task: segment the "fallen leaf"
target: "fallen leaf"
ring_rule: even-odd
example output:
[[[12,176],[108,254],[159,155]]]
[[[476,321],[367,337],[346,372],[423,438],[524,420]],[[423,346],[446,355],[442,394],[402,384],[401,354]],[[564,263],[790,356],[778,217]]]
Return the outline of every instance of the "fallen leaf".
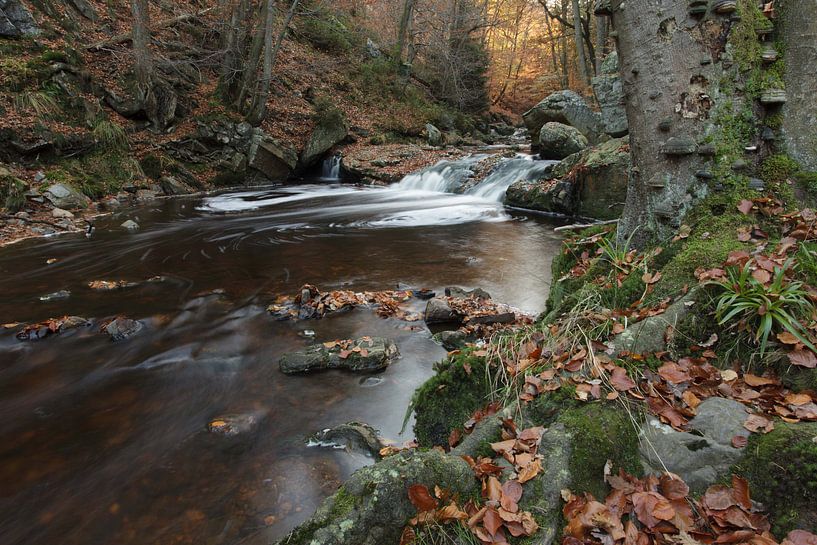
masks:
[[[753,207],[753,202],[748,200],[744,199],[740,201],[737,207],[739,211],[745,215],[748,215],[751,211]]]
[[[731,443],[733,447],[738,449],[745,448],[748,443],[748,437],[737,435],[732,438]]]
[[[409,487],[408,492],[408,496],[411,502],[419,512],[431,511],[437,508],[437,502],[431,495],[427,487],[421,484],[416,484]]]
[[[611,375],[610,381],[614,388],[619,391],[626,391],[636,387],[636,383],[628,376],[626,370],[623,368],[617,366],[613,368]]]
[[[746,373],[743,378],[747,385],[754,387],[775,384],[777,384],[777,381],[773,379],[765,377],[761,377],[751,374]]]
[[[788,353],[788,358],[792,364],[810,369],[817,367],[817,358],[813,352],[805,349],[799,349]]]
[[[759,431],[763,431],[763,433],[770,433],[774,428],[774,423],[768,418],[761,415],[753,414],[749,416],[744,424],[744,427],[751,432],[755,433]]]

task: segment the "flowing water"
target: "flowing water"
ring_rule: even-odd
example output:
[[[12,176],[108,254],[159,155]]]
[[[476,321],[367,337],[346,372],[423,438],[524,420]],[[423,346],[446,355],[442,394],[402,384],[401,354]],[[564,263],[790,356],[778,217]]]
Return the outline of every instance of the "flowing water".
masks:
[[[355,469],[371,462],[359,455],[304,445],[304,438],[315,431],[352,420],[366,420],[395,442],[411,439],[410,428],[400,436],[403,414],[414,389],[432,374],[432,364],[446,354],[421,324],[378,318],[371,310],[361,309],[317,321],[280,323],[264,311],[277,294],[293,294],[307,281],[322,288],[389,289],[399,284],[437,289],[450,285],[486,288],[497,299],[534,313],[544,307],[551,260],[560,240],[545,220],[506,213],[497,201],[477,194],[450,195],[404,184],[378,189],[318,185],[233,191],[213,196],[167,200],[122,212],[98,222],[96,234],[28,241],[0,250],[0,323],[36,321],[72,313],[94,320],[94,326],[33,342],[18,341],[14,329],[0,329],[0,540],[4,545],[198,544],[269,543],[302,521]],[[395,339],[403,356],[382,374],[365,376],[337,372],[287,377],[276,368],[280,354],[314,343],[304,332],[313,329],[316,341],[382,334]],[[207,431],[207,423],[222,414],[255,414],[261,425],[237,449]],[[121,314],[143,321],[145,328],[130,339],[116,343],[99,333],[99,321]],[[108,293],[91,290],[86,283],[100,279],[126,279],[142,284]],[[126,218],[137,219],[142,230],[130,234],[117,227]],[[41,295],[68,289],[69,298],[41,301]],[[143,282],[159,274],[160,281]]]

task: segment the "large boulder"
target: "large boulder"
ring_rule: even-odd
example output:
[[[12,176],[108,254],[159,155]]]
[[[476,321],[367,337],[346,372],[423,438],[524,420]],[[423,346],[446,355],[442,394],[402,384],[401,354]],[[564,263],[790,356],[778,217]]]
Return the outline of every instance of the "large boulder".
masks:
[[[586,148],[588,144],[588,140],[578,129],[562,123],[554,122],[549,122],[543,125],[539,134],[539,149],[540,155],[543,159],[556,160],[560,160],[579,152]]]
[[[436,485],[461,498],[467,498],[479,493],[479,486],[472,470],[464,460],[457,456],[450,456],[436,450],[424,451],[404,451],[371,466],[360,469],[332,496],[325,501],[312,517],[277,543],[281,545],[379,545],[399,542],[404,526],[418,512],[409,500],[408,489],[414,485],[423,485],[433,491]]]
[[[429,145],[434,146],[441,146],[443,143],[443,136],[441,131],[436,127],[432,124],[428,123],[425,127],[427,136],[427,141]]]
[[[0,0],[0,37],[7,38],[18,38],[24,36],[37,35],[40,31],[27,7],[19,0]]]
[[[287,374],[294,374],[327,369],[343,369],[360,372],[370,372],[384,369],[395,359],[399,356],[398,348],[392,340],[381,337],[365,337],[345,343],[336,343],[332,346],[318,344],[303,350],[283,355],[279,361],[280,370]]]
[[[614,51],[606,57],[602,65],[600,75],[592,79],[593,91],[601,110],[601,118],[606,134],[615,137],[621,137],[628,134],[629,129],[625,105],[625,96],[621,79],[618,70],[618,53]]]
[[[596,144],[606,139],[600,114],[591,110],[582,97],[573,91],[563,90],[550,95],[535,106],[523,114],[523,118],[530,135],[533,147],[537,149],[539,142],[539,134],[543,125],[549,122],[558,122],[577,128],[588,140],[592,144]]]
[[[69,209],[86,208],[91,202],[89,198],[69,185],[60,183],[55,183],[48,187],[44,194],[45,198],[49,201],[56,207],[64,209]]]
[[[248,154],[248,162],[249,166],[258,171],[270,180],[286,180],[296,167],[298,160],[297,154],[289,148],[270,138],[261,136],[255,139],[250,146]]]
[[[342,113],[332,107],[324,113],[314,129],[306,146],[301,154],[299,164],[300,168],[308,168],[318,161],[334,146],[346,138],[349,128],[346,120]]]
[[[729,474],[730,468],[743,457],[744,450],[732,446],[732,439],[737,436],[745,438],[750,434],[743,426],[748,416],[745,406],[735,400],[713,397],[702,402],[697,409],[697,415],[689,424],[690,432],[677,431],[649,415],[642,425],[640,433],[640,452],[645,472],[661,475],[667,470],[680,476],[690,487],[693,492],[701,492],[720,478]]]
[[[627,188],[630,165],[629,141],[626,137],[621,139],[614,139],[592,148],[588,148],[563,160],[542,179],[534,181],[521,180],[511,185],[507,190],[504,201],[506,205],[526,209],[605,220],[618,218],[623,210],[623,203]]]
[[[427,304],[424,315],[425,324],[452,324],[461,322],[463,317],[451,308],[449,304],[444,299],[438,298],[432,298]]]

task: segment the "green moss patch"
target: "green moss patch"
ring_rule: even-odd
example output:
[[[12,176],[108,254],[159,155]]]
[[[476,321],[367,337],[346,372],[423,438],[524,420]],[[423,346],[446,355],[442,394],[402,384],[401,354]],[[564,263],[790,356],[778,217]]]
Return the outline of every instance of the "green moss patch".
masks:
[[[817,525],[817,423],[788,424],[776,421],[774,431],[765,435],[753,434],[746,449],[746,457],[733,468],[733,472],[748,479],[754,500],[761,502],[766,507],[773,525],[772,532],[781,538],[793,529],[813,530]]]
[[[486,372],[485,358],[473,356],[471,350],[466,350],[443,361],[437,374],[421,386],[415,393],[412,402],[416,417],[414,428],[415,435],[419,444],[425,448],[437,445],[447,446],[450,433],[454,429],[462,429],[463,424],[472,416],[475,411],[488,403],[491,391]]]
[[[634,475],[640,476],[643,472],[638,452],[639,443],[635,423],[631,421],[629,414],[619,405],[608,403],[593,403],[574,408],[569,408],[560,413],[558,419],[573,436],[573,447],[570,462],[570,469],[572,477],[572,489],[574,493],[590,492],[598,499],[605,498],[608,492],[608,487],[604,480],[604,468],[608,460],[612,460],[614,474],[621,468]]]

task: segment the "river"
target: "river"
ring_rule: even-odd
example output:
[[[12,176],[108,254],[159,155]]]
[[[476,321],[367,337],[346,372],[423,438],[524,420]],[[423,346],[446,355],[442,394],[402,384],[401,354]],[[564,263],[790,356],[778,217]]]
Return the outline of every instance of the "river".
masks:
[[[446,355],[422,324],[381,318],[366,308],[308,323],[275,321],[264,309],[278,294],[294,295],[304,282],[325,289],[392,289],[399,285],[439,290],[448,285],[485,288],[498,300],[534,313],[543,309],[550,278],[550,260],[561,244],[548,219],[505,211],[499,202],[476,194],[456,195],[402,186],[375,188],[319,184],[231,191],[216,195],[159,201],[99,220],[92,237],[77,235],[26,241],[0,250],[0,323],[30,322],[67,314],[87,317],[96,325],[38,341],[18,341],[15,328],[0,329],[0,534],[3,545],[201,544],[269,543],[305,519],[353,471],[370,461],[360,456],[304,444],[304,438],[315,431],[352,420],[365,420],[395,442],[411,440],[411,428],[399,434],[412,391],[433,373],[432,364]],[[368,377],[333,371],[309,376],[285,376],[277,369],[279,355],[315,342],[305,330],[313,330],[317,341],[372,335],[390,336],[396,340],[403,357],[381,374]],[[226,449],[206,426],[220,414],[253,413],[261,422],[251,439],[239,449]],[[140,320],[146,327],[130,339],[115,343],[99,332],[99,322],[120,314]],[[138,281],[136,286],[114,291],[94,291],[86,285],[92,280]],[[133,234],[117,227],[126,219],[136,219],[142,228]],[[42,295],[67,289],[71,297],[41,302]]]

